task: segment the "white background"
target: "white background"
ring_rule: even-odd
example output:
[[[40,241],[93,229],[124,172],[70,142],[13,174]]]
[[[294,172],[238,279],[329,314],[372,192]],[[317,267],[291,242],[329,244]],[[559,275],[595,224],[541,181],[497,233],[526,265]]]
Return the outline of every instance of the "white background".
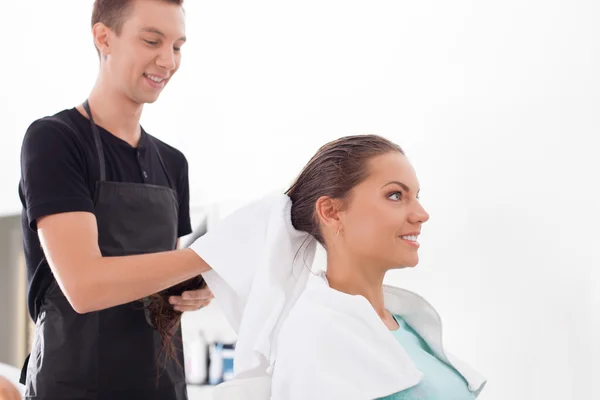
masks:
[[[378,133],[403,145],[421,180],[423,202],[432,217],[422,236],[422,262],[416,270],[391,272],[387,281],[421,292],[437,307],[443,317],[448,347],[490,378],[482,400],[529,399],[599,399],[600,347],[595,339],[600,336],[600,257],[595,247],[599,240],[598,145],[600,94],[600,3],[594,0],[416,1],[343,0],[265,1],[187,0],[187,42],[182,67],[156,104],[147,106],[142,122],[147,131],[184,151],[189,160],[193,207],[226,202],[230,208],[273,190],[285,189],[321,144],[347,134]],[[18,214],[19,151],[23,134],[32,120],[81,103],[90,91],[97,72],[97,59],[90,33],[91,0],[24,0],[4,2],[0,12],[1,61],[0,114],[2,144],[0,148],[0,214]]]

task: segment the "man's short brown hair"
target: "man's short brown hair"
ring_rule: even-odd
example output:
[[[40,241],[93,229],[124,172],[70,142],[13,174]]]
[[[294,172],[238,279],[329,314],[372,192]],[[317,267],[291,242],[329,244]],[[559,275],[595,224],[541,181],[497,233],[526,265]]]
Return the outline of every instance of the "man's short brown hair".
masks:
[[[122,27],[128,15],[134,0],[95,0],[94,3],[92,17],[92,28],[96,23],[101,22],[115,32],[117,35],[121,33]],[[161,1],[181,6],[184,0],[159,0]],[[143,1],[150,1],[148,0],[140,0]]]

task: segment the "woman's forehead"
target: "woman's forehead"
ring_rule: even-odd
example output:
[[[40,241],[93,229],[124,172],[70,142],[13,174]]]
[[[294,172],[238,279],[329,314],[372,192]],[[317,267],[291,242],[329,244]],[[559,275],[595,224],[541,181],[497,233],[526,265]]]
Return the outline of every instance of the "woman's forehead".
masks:
[[[372,185],[378,185],[382,187],[387,184],[393,182],[399,182],[409,187],[410,191],[418,191],[419,185],[414,169],[406,157],[402,154],[398,152],[394,152],[374,157],[368,162],[369,175],[366,180]]]

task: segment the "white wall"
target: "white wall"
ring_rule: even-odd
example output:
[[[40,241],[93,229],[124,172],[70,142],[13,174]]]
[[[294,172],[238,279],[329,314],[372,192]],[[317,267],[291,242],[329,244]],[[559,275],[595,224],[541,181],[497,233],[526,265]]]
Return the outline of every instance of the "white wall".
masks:
[[[187,1],[189,43],[185,45],[182,69],[156,104],[147,107],[142,123],[147,130],[185,151],[191,167],[193,205],[226,201],[237,205],[276,188],[285,188],[320,144],[343,135],[370,132],[385,135],[402,145],[416,166],[422,185],[422,200],[433,217],[424,230],[421,265],[416,270],[391,273],[388,280],[422,292],[438,307],[446,323],[445,334],[452,349],[484,372],[491,380],[482,399],[542,399],[599,398],[594,379],[600,376],[600,348],[592,339],[600,335],[599,254],[591,248],[600,239],[596,181],[600,96],[599,20],[600,8],[598,1],[548,0],[487,2],[460,0],[451,2],[351,1]],[[18,154],[23,132],[32,120],[83,101],[94,81],[97,60],[88,28],[92,0],[30,1],[4,3],[0,17],[0,32],[3,38],[0,101],[2,131],[0,212],[17,213]]]

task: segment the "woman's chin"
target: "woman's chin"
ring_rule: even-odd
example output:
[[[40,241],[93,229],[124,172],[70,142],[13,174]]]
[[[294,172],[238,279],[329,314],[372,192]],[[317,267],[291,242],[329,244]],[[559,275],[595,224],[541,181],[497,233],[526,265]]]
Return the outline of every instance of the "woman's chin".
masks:
[[[419,261],[418,257],[414,257],[414,259],[404,259],[400,262],[396,263],[396,265],[393,269],[415,268],[418,265]]]

